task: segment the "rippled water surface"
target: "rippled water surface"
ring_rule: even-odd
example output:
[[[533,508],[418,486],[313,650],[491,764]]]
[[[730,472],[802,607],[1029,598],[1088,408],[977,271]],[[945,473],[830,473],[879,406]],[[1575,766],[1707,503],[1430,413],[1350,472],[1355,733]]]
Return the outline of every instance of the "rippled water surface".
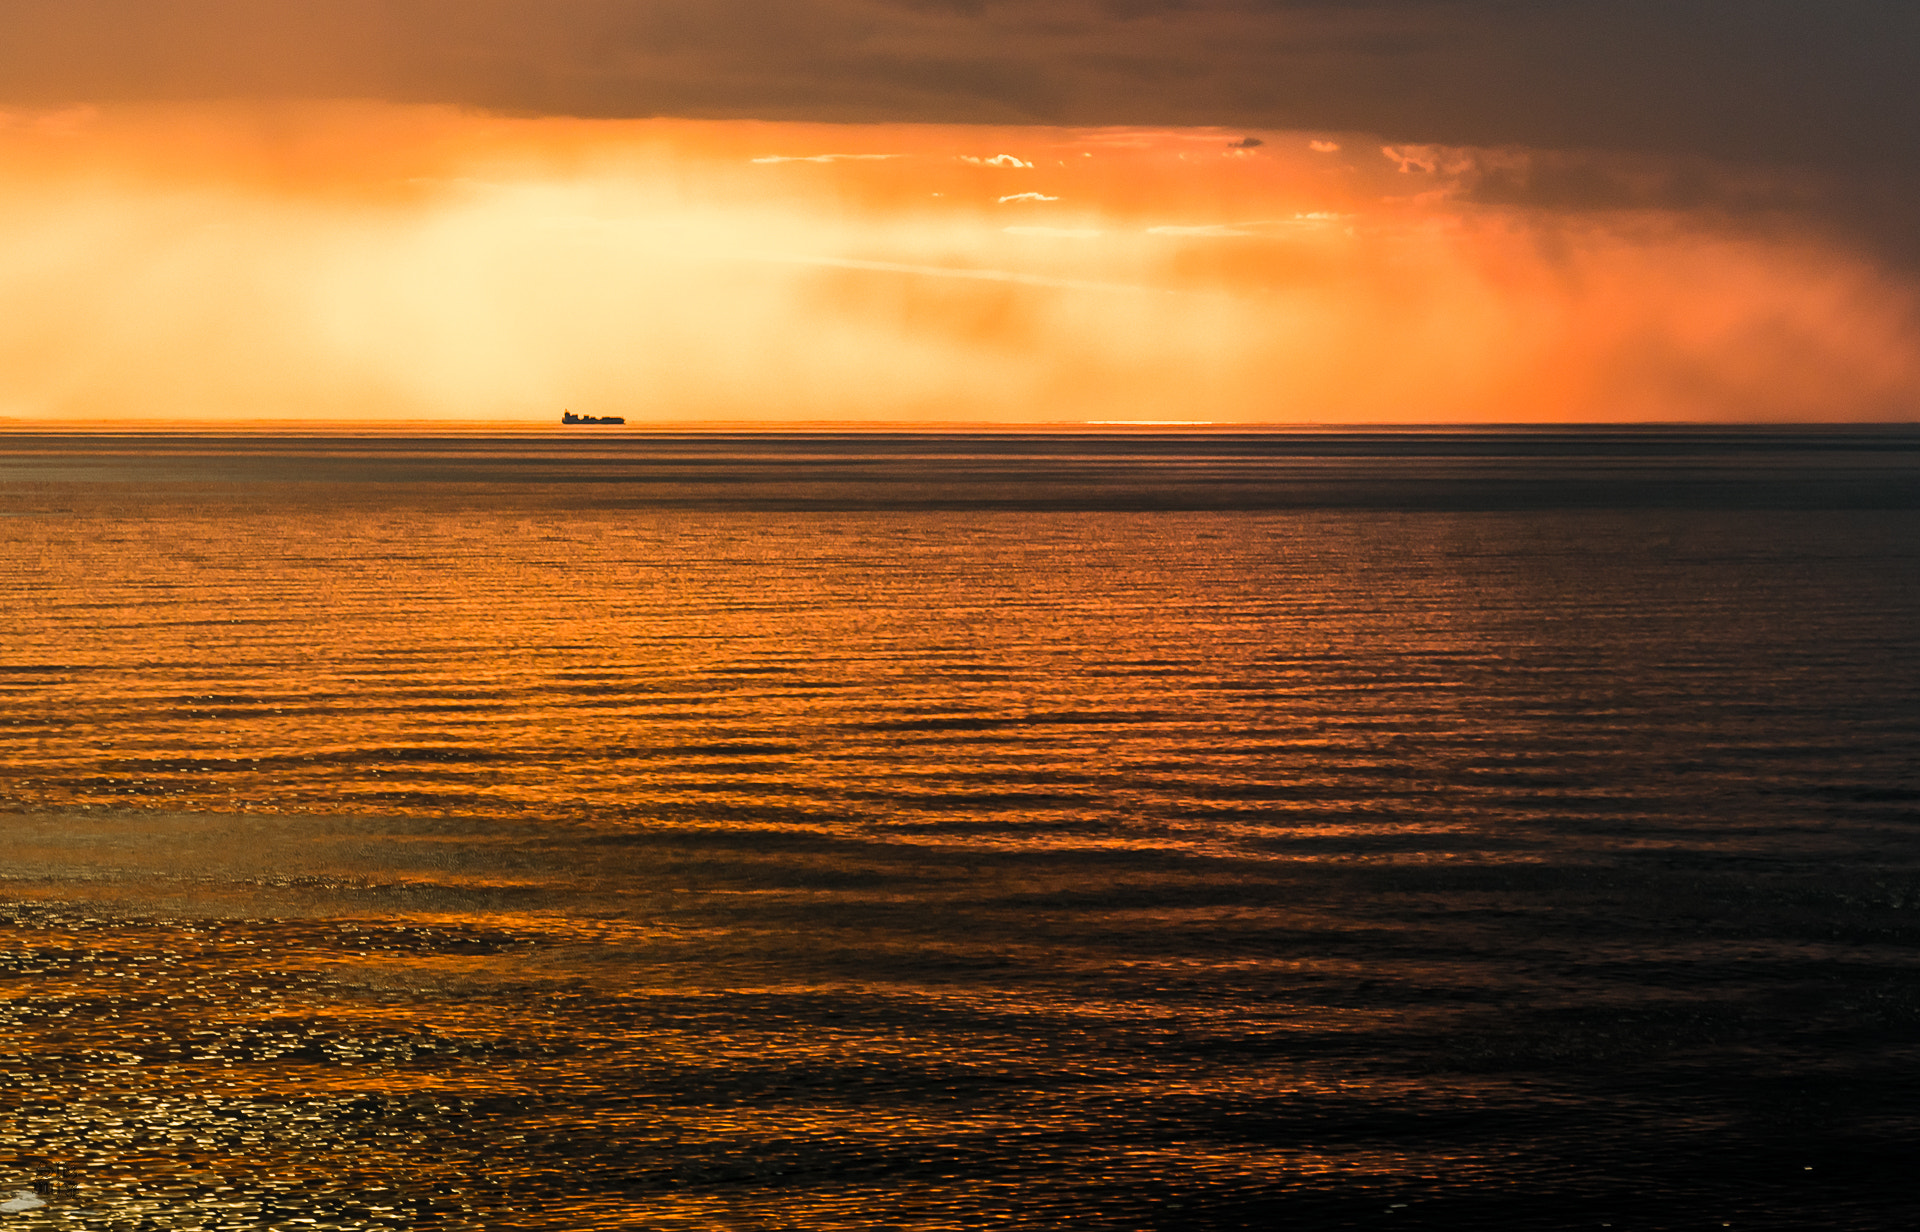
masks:
[[[0,1195],[31,1187],[46,1205],[0,1216],[0,1228],[1908,1227],[1920,1214],[1907,1174],[1920,1122],[1920,432],[1850,431],[1083,436],[0,436]]]

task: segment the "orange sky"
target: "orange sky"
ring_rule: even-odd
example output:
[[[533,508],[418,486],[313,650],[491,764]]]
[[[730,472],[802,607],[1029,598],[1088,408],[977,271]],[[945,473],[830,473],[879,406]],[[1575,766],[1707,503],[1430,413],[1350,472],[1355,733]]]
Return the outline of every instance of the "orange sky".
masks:
[[[1920,400],[1920,320],[1913,283],[1893,267],[1787,216],[1665,206],[1601,209],[1489,204],[1485,184],[1537,175],[1549,153],[1394,146],[1362,133],[504,118],[423,105],[251,103],[0,111],[0,416],[25,423],[71,418],[555,420],[562,409],[651,419],[1380,421],[1911,418]]]

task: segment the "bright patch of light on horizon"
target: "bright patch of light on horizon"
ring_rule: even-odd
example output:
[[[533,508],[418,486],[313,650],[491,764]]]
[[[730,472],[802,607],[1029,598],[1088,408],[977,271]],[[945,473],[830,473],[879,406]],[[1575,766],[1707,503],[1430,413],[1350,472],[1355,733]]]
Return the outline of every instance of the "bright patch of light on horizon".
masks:
[[[1089,228],[1065,228],[1041,226],[1023,226],[1015,225],[1001,228],[1006,233],[1020,236],[1083,239],[1098,238],[1104,234],[1101,230]]]
[[[749,160],[755,164],[773,164],[793,162],[828,163],[847,161],[883,161],[901,158],[905,155],[885,153],[867,153],[845,154],[832,153],[807,156],[775,155],[756,157]]]

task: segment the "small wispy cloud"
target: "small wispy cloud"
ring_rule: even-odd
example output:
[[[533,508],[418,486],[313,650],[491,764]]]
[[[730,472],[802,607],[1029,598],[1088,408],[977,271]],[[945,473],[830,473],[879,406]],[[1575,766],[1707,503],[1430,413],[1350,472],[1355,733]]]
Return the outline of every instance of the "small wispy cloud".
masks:
[[[1353,215],[1331,212],[1296,213],[1288,218],[1245,220],[1229,224],[1167,224],[1148,227],[1145,234],[1182,238],[1276,238],[1301,229],[1322,228],[1349,220]]]
[[[1245,150],[1257,148],[1262,146],[1266,143],[1260,138],[1250,135],[1230,143],[1228,148]]]
[[[1045,202],[1058,201],[1059,197],[1031,191],[1002,196],[997,199],[1000,204],[1005,204],[1015,202]]]
[[[1332,153],[1337,152],[1342,148],[1338,142],[1315,139],[1308,141],[1308,148],[1312,151],[1318,153]]]
[[[1013,169],[1031,169],[1033,164],[1010,154],[1002,154],[987,158],[965,155],[958,156],[960,161],[974,165]]]
[[[94,124],[101,117],[99,109],[88,104],[51,111],[28,111],[0,108],[0,132],[9,129],[35,133],[44,136],[66,137],[73,136]]]
[[[1067,278],[990,268],[941,266],[814,255],[744,252],[729,254],[731,259],[776,264],[820,267],[933,278],[1018,284],[1046,288],[1133,294],[1187,296],[1195,293],[1171,288]]]
[[[1418,146],[1397,147],[1393,146],[1384,146],[1380,149],[1383,156],[1397,164],[1401,174],[1409,174],[1416,171],[1432,174],[1436,169],[1436,161],[1430,147]]]
[[[1203,238],[1244,237],[1256,235],[1255,232],[1219,224],[1209,225],[1161,225],[1148,228],[1146,233],[1150,235]]]
[[[1457,177],[1511,164],[1517,159],[1524,161],[1524,156],[1514,151],[1498,150],[1479,150],[1430,144],[1408,144],[1381,147],[1382,155],[1397,164],[1400,172],[1408,174],[1415,172]]]
[[[1083,228],[1066,228],[1026,225],[1005,226],[1002,230],[1006,233],[1023,236],[1050,238],[1087,239],[1099,237],[1105,233],[1099,229]]]
[[[757,164],[772,164],[794,162],[827,163],[842,161],[873,161],[897,159],[905,156],[898,154],[873,154],[869,153],[853,154],[830,153],[817,155],[803,156],[771,155],[752,158],[751,162]]]

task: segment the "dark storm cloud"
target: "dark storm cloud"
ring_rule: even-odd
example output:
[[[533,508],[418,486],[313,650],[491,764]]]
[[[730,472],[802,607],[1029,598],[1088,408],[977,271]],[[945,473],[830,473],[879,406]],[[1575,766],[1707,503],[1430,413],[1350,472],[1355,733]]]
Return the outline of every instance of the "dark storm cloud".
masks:
[[[451,103],[531,113],[1085,124],[1186,124],[1376,132],[1395,141],[1622,150],[1881,172],[1904,160],[1920,134],[1920,5],[1883,0],[1044,0],[251,0],[0,0],[0,99],[24,104],[244,95],[347,95]]]

